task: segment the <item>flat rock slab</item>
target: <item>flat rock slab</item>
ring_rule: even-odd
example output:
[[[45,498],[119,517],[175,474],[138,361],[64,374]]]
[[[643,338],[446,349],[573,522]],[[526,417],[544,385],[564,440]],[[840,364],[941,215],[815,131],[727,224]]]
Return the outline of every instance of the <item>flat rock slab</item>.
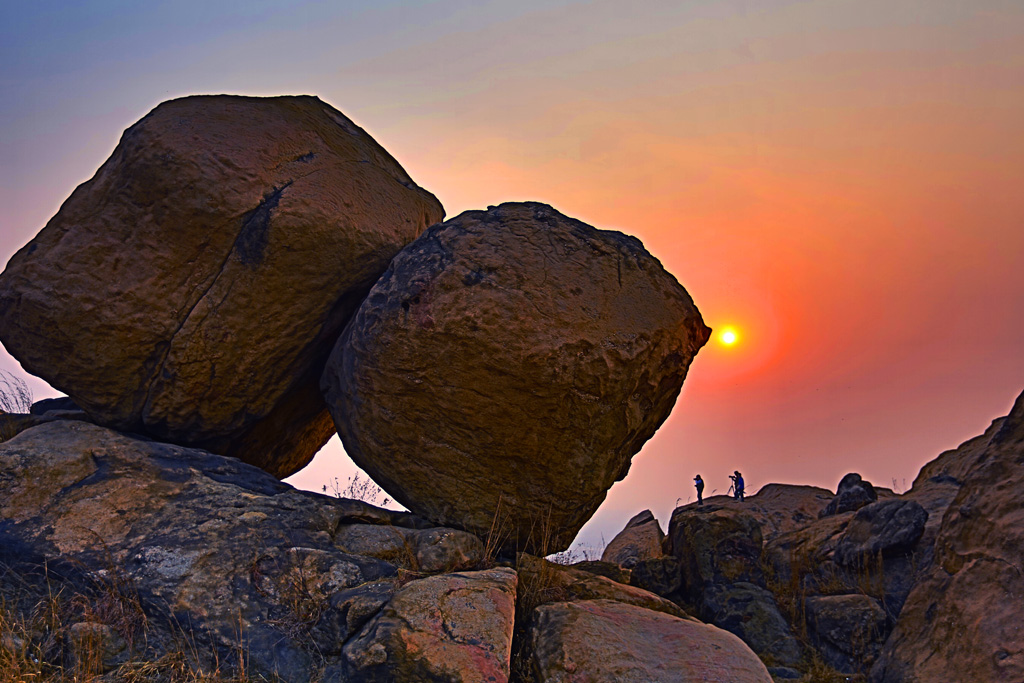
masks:
[[[445,214],[437,199],[414,183],[395,160],[366,133],[338,111],[314,97],[193,96],[165,102],[126,131],[116,149],[93,178],[78,187],[39,234],[13,257],[0,278],[0,341],[27,370],[69,394],[98,424],[241,458],[282,478],[303,467],[334,432],[317,385],[323,365],[346,320],[396,252]]]
[[[324,391],[347,453],[405,507],[442,525],[501,537],[505,545],[544,554],[564,549],[605,498],[608,488],[627,473],[631,459],[669,415],[692,360],[711,334],[686,291],[634,237],[593,228],[540,203],[512,203],[464,214],[431,228],[399,254],[371,291],[333,351],[323,378]]]
[[[573,603],[554,603],[537,607],[530,630],[534,651],[533,670],[540,683],[587,683],[599,681],[614,681],[618,683],[691,683],[697,681],[708,683],[771,683],[772,679],[764,665],[750,649],[736,636],[712,626],[609,600],[591,600]]]

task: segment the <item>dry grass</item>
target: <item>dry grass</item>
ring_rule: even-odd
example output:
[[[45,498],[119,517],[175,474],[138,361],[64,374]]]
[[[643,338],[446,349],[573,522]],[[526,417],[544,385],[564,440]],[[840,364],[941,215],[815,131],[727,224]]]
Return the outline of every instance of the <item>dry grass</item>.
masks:
[[[256,683],[265,679],[248,676],[244,648],[236,648],[237,661],[222,664],[214,654],[212,665],[202,665],[195,639],[182,630],[174,638],[175,650],[147,658],[145,644],[148,621],[130,578],[118,571],[109,569],[91,575],[92,584],[76,591],[41,568],[42,579],[30,579],[0,564],[0,683]],[[109,660],[111,638],[118,643],[123,656],[114,661]]]

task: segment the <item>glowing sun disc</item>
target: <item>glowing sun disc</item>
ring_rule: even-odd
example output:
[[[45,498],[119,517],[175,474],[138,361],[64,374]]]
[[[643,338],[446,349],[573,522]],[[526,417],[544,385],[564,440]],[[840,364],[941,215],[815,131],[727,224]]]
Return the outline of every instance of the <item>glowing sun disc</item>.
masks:
[[[732,345],[738,340],[738,336],[736,332],[732,328],[727,328],[722,332],[720,336],[720,340],[723,344],[727,345]]]

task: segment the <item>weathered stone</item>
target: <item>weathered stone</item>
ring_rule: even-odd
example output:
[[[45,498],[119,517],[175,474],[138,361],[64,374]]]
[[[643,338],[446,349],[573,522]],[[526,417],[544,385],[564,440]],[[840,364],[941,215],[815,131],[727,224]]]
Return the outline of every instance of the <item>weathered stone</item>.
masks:
[[[819,513],[819,517],[825,517],[856,510],[870,503],[877,501],[878,497],[874,487],[857,473],[849,473],[843,477],[838,486],[836,495],[830,503]]]
[[[627,474],[631,458],[669,415],[692,359],[710,335],[689,295],[635,239],[617,232],[597,230],[538,203],[509,204],[470,212],[431,228],[397,255],[359,309],[333,351],[322,379],[326,397],[347,452],[373,479],[409,509],[436,522],[485,536],[493,532],[510,546],[545,554],[565,548],[604,499],[608,488]]]
[[[535,604],[573,600],[593,600],[598,599],[611,600],[679,617],[686,617],[686,612],[673,602],[644,589],[619,583],[608,578],[524,554],[517,556],[517,568],[520,578],[520,595]]]
[[[670,599],[681,597],[679,594],[683,586],[682,568],[677,558],[669,556],[641,560],[631,570],[629,580],[631,585],[641,588]]]
[[[1020,608],[1024,587],[1024,512],[1020,492],[1024,484],[1024,394],[1020,394],[1008,416],[970,462],[964,462],[958,475],[963,484],[944,516],[935,544],[935,561],[926,577],[913,588],[870,676],[873,683],[897,683],[905,681],[968,680],[982,683],[1024,680],[1024,620]]]
[[[406,526],[420,548],[441,546],[452,530],[418,531],[421,519],[361,503],[295,490],[264,471],[236,460],[188,448],[135,439],[85,422],[53,421],[29,429],[0,445],[0,597],[8,604],[31,591],[18,584],[7,590],[7,576],[39,577],[41,596],[59,590],[82,605],[107,605],[76,616],[78,621],[108,625],[129,643],[133,659],[158,659],[179,647],[182,634],[187,633],[199,665],[209,670],[218,662],[226,675],[242,650],[248,674],[270,680],[304,681],[320,668],[343,665],[342,645],[369,622],[390,598],[398,581],[399,568],[372,556],[343,551],[335,542],[337,530],[375,523],[386,529]],[[110,624],[96,617],[113,614]],[[30,610],[39,597],[23,606]]]
[[[516,573],[512,569],[498,568],[484,571],[439,575],[411,582],[399,589],[387,606],[343,649],[351,679],[369,683],[399,681],[434,681],[450,683],[492,681],[499,683],[508,681],[517,583]]]
[[[760,563],[763,543],[759,524],[752,515],[734,508],[724,507],[719,508],[706,504],[703,509],[689,508],[677,508],[674,512],[669,526],[668,552],[680,562],[682,569],[682,579],[688,602],[698,607],[702,603],[705,588],[713,584],[724,584],[741,581],[764,585],[764,578]]]
[[[916,501],[896,499],[877,502],[860,508],[853,517],[836,546],[834,558],[839,564],[848,566],[865,563],[878,554],[893,555],[908,552],[922,536],[929,514]]]
[[[0,339],[25,368],[69,394],[97,423],[238,457],[283,478],[303,467],[334,431],[317,385],[324,362],[345,322],[396,252],[444,215],[435,197],[416,186],[395,160],[347,117],[314,97],[192,96],[163,103],[125,132],[118,146],[92,179],[79,186],[42,231],[12,258],[0,279]]]
[[[808,598],[805,603],[808,625],[816,648],[828,665],[840,671],[861,673],[869,670],[877,656],[885,637],[888,633],[886,612],[876,600],[864,594],[819,596]]]
[[[542,683],[581,683],[591,681],[615,681],[619,683],[688,683],[693,680],[714,683],[771,683],[771,678],[761,661],[735,636],[712,626],[608,600],[591,600],[573,603],[555,603],[537,607],[530,630],[534,653],[533,667],[537,680]]]
[[[705,588],[699,617],[705,621],[736,635],[764,660],[784,666],[794,666],[800,663],[803,657],[803,649],[793,633],[787,621],[782,615],[772,594],[765,588],[743,581],[724,584],[714,584]]]
[[[68,627],[66,636],[72,669],[79,675],[100,674],[111,670],[127,659],[127,643],[109,625],[93,622],[77,622]]]
[[[624,568],[631,569],[641,560],[662,556],[662,546],[664,535],[659,523],[650,510],[645,510],[629,520],[623,530],[619,532],[607,546],[602,555],[602,561],[615,563]]]
[[[567,565],[573,569],[584,571],[604,577],[620,583],[629,583],[630,575],[630,571],[623,569],[617,564],[601,561],[581,561]]]
[[[379,558],[409,570],[432,573],[458,571],[476,567],[482,561],[484,554],[484,544],[477,536],[459,530],[436,528],[418,530],[375,524],[343,525],[335,535],[335,543],[346,552]]]

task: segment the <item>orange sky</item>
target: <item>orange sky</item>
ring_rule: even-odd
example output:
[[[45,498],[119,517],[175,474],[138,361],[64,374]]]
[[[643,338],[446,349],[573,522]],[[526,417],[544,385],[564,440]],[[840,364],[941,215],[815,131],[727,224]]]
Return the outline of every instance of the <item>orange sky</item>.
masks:
[[[878,484],[908,486],[922,463],[984,429],[1024,387],[1024,7],[1009,1],[640,2],[627,12],[621,2],[498,2],[248,3],[245,10],[182,1],[172,8],[130,8],[111,0],[74,8],[54,2],[18,9],[3,33],[4,78],[0,258],[4,261],[42,226],[64,198],[108,156],[122,130],[164,99],[189,93],[316,94],[357,120],[445,205],[449,215],[510,200],[541,200],[592,225],[634,233],[688,289],[711,327],[735,325],[742,337],[732,349],[713,342],[697,357],[677,408],[580,538],[589,545],[610,539],[633,513],[649,506],[664,523],[677,498],[692,496],[692,475],[700,471],[711,489],[728,487],[727,473],[740,468],[752,490],[772,480],[833,486],[846,471],[857,471]],[[296,481],[312,488],[351,471],[335,449]],[[4,354],[0,368],[18,367]]]

